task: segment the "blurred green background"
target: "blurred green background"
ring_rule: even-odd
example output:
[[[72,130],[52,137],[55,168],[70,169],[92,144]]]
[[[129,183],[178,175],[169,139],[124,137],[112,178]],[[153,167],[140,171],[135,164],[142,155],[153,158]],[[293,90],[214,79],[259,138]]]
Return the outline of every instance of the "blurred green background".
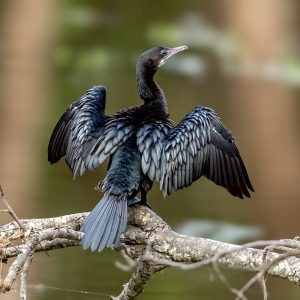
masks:
[[[107,89],[107,113],[111,114],[121,108],[140,104],[136,93],[135,62],[140,53],[155,45],[176,46],[186,44],[190,49],[174,57],[159,71],[156,78],[167,96],[171,118],[177,122],[197,104],[212,106],[234,134],[256,191],[251,200],[236,200],[223,189],[204,179],[164,200],[156,184],[149,197],[153,209],[175,229],[227,241],[240,242],[262,238],[292,238],[299,234],[300,222],[300,169],[299,140],[300,118],[300,66],[298,1],[264,0],[243,1],[233,0],[205,1],[114,1],[2,0],[0,6],[0,181],[11,204],[20,218],[48,217],[91,210],[102,196],[93,188],[105,174],[106,165],[73,181],[71,173],[63,161],[52,167],[47,163],[47,145],[52,129],[67,106],[95,84],[103,84]],[[50,252],[49,258],[43,253],[36,255],[30,272],[29,299],[105,299],[110,294],[118,294],[131,274],[115,268],[115,262],[124,260],[120,255],[110,250],[95,254],[78,248]],[[146,288],[140,299],[233,299],[234,297],[216,277],[211,267],[184,272],[173,268],[156,275]],[[267,283],[270,299],[300,299],[300,288],[282,280],[269,278]],[[225,273],[235,287],[241,287],[251,274],[226,270]],[[256,286],[248,292],[249,299],[261,299],[260,288]],[[18,283],[11,294],[1,295],[1,299],[18,299]],[[1,224],[9,222],[9,217],[1,214]],[[2,277],[8,268],[3,266]],[[89,291],[85,295],[79,291]]]

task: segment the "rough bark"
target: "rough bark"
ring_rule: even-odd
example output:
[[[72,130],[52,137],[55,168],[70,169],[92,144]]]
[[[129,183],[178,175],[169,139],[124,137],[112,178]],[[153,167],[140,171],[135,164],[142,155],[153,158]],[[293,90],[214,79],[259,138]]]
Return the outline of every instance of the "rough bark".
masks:
[[[169,266],[175,266],[183,268],[194,268],[211,263],[216,267],[220,266],[228,268],[254,272],[258,274],[249,284],[250,285],[260,280],[265,274],[285,279],[300,286],[300,259],[294,256],[300,254],[300,243],[296,240],[264,241],[259,241],[240,246],[225,243],[209,239],[192,237],[181,235],[175,232],[158,216],[148,208],[137,205],[129,208],[129,224],[134,225],[123,234],[120,244],[114,247],[113,249],[127,255],[138,263],[137,267],[128,283],[125,284],[121,293],[111,299],[135,299],[143,290],[145,285],[150,279],[153,274]],[[43,251],[49,251],[55,249],[79,245],[83,234],[78,230],[87,214],[86,212],[52,218],[42,219],[20,220],[27,230],[25,231],[15,222],[0,226],[0,255],[2,260],[8,260],[13,257],[17,257],[12,264],[6,277],[0,284],[0,292],[8,292],[20,272],[22,279],[22,295],[26,295],[26,274],[34,252]],[[275,253],[275,247],[287,247],[288,251],[283,254]],[[260,248],[269,246],[268,251],[249,247],[253,245]],[[17,240],[20,245],[13,245]]]

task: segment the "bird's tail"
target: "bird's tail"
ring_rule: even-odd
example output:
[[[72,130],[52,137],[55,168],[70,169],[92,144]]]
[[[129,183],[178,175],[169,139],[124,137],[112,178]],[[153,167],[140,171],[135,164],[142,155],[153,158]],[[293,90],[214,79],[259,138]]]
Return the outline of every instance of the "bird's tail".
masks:
[[[102,199],[86,218],[83,225],[80,230],[85,233],[83,238],[82,243],[84,249],[91,248],[92,252],[96,250],[100,252],[106,247],[110,247],[118,243],[121,235],[125,230],[127,222],[127,198],[112,198],[105,194]]]

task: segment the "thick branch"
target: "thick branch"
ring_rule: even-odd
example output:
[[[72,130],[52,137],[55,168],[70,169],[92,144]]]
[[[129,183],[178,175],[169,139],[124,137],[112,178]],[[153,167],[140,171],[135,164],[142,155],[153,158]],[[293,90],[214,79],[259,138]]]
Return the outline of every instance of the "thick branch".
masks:
[[[83,213],[79,213],[50,218],[38,219],[25,219],[21,220],[24,225],[28,228],[37,231],[39,231],[52,228],[53,229],[62,227],[67,226],[72,229],[79,230],[80,226],[82,225],[83,221],[88,214],[87,211]],[[15,222],[12,222],[5,225],[0,226],[0,239],[12,238],[13,239],[19,239],[24,237],[24,232],[20,231],[19,225]]]
[[[175,262],[186,263],[199,262],[212,257],[219,253],[227,254],[218,258],[218,264],[226,268],[236,269],[254,272],[260,270],[264,264],[270,262],[279,257],[279,254],[270,252],[267,255],[264,260],[264,251],[259,249],[247,248],[203,238],[194,238],[180,235],[172,231],[156,234],[152,239],[152,244],[153,260],[159,262],[161,257]],[[300,286],[300,260],[293,256],[291,256],[277,263],[268,270],[269,275],[281,278],[286,279]],[[283,242],[281,241],[266,241],[262,244],[265,246],[272,244],[284,245],[291,246],[292,241]],[[155,258],[157,253],[157,261]]]
[[[143,261],[143,262],[139,264],[128,283],[127,283],[123,286],[123,290],[119,296],[115,297],[111,297],[112,300],[131,300],[136,298],[139,294],[143,292],[145,284],[148,282],[153,274],[160,271],[166,267],[162,265],[146,261]]]
[[[140,263],[129,282],[125,284],[122,293],[114,299],[134,299],[143,289],[145,284],[150,278],[152,274],[168,266],[179,266],[183,268],[192,268],[210,263],[215,263],[223,267],[248,271],[266,273],[270,275],[288,280],[300,286],[300,259],[287,255],[282,257],[277,253],[251,248],[238,246],[207,239],[184,236],[172,231],[166,223],[150,209],[137,205],[129,208],[129,214],[128,223],[135,226],[128,229],[122,237],[120,245],[114,247],[116,251],[121,251]],[[11,223],[0,227],[0,254],[3,260],[14,256],[18,256],[10,268],[12,276],[8,275],[9,283],[5,280],[1,286],[2,291],[8,290],[18,273],[23,267],[32,251],[47,251],[63,247],[75,246],[79,244],[83,234],[78,231],[87,214],[87,212],[53,218],[43,219],[21,220],[22,224],[31,229],[30,233],[23,233],[16,222]],[[288,247],[298,251],[300,247],[299,241],[284,240],[286,241],[266,241],[258,242],[251,246],[262,247],[272,245]],[[17,246],[11,245],[11,240],[19,240],[25,237],[25,242]]]

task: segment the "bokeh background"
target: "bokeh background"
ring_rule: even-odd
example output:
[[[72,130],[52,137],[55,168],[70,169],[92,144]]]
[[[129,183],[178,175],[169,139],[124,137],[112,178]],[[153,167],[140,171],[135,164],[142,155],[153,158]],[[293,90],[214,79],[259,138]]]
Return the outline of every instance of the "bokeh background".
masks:
[[[0,181],[11,204],[20,218],[48,217],[90,210],[102,196],[93,188],[105,173],[105,166],[74,181],[64,161],[50,167],[47,161],[47,145],[52,129],[67,106],[95,84],[104,84],[108,90],[107,113],[111,114],[121,108],[139,104],[135,80],[135,62],[140,53],[155,45],[176,46],[186,44],[191,49],[172,58],[159,72],[156,77],[168,97],[170,115],[176,123],[197,104],[212,106],[234,134],[256,191],[251,200],[237,200],[221,188],[204,179],[164,200],[157,186],[148,196],[154,210],[175,229],[196,235],[200,234],[227,241],[239,242],[263,238],[292,238],[300,233],[300,153],[299,131],[300,127],[300,47],[299,1],[293,0],[282,1],[278,0],[160,1],[115,1],[1,0],[0,8]],[[50,253],[49,257],[43,253],[36,255],[30,273],[29,299],[105,299],[110,294],[117,294],[132,274],[115,268],[115,261],[123,261],[119,254],[107,249],[101,254],[84,251],[79,247]],[[234,298],[208,267],[191,271],[169,269],[155,276],[140,299],[232,299]],[[271,278],[267,281],[270,299],[300,299],[300,289],[290,283]],[[237,271],[224,271],[234,286],[241,287],[251,275]],[[250,299],[261,299],[260,288],[256,286],[247,293]],[[10,295],[1,295],[1,299],[18,299],[18,283]],[[10,221],[9,217],[2,214],[0,224]],[[7,266],[2,266],[3,277]],[[90,292],[83,295],[80,291]]]

